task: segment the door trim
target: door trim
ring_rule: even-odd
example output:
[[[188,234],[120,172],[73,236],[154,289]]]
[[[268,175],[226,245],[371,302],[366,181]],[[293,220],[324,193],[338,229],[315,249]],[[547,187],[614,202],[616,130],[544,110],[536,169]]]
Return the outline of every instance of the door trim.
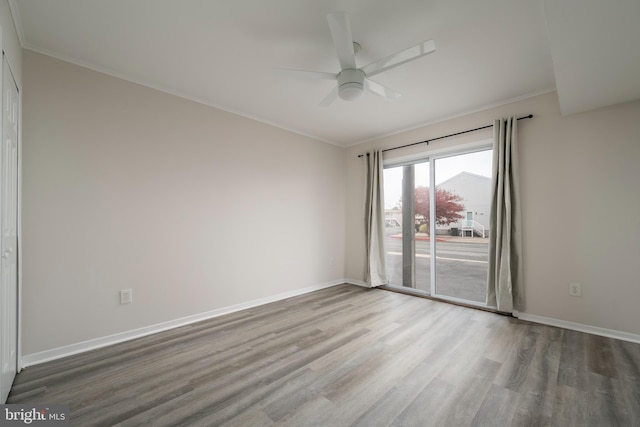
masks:
[[[2,60],[6,60],[7,65],[12,78],[16,86],[18,94],[18,118],[17,141],[17,213],[17,224],[16,228],[17,238],[17,313],[16,326],[17,324],[16,361],[17,373],[23,370],[22,359],[22,284],[22,122],[22,89],[21,85],[15,78],[15,72],[10,60],[5,51],[2,37],[3,27],[0,25],[0,41]],[[0,94],[2,90],[0,87]]]
[[[18,154],[17,165],[17,261],[17,281],[18,285],[17,294],[17,365],[17,369],[18,373],[24,369],[21,363],[22,355],[22,284],[22,125],[23,121],[22,106],[22,89],[21,85],[15,78],[15,74],[9,58],[6,57],[8,67],[11,73],[18,92],[18,121],[17,150]],[[5,54],[3,49],[3,55]]]

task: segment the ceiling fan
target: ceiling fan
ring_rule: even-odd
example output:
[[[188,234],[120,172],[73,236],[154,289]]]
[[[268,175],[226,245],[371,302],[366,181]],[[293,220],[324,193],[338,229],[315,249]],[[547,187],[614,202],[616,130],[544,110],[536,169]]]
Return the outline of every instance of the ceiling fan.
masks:
[[[373,62],[360,68],[356,66],[355,56],[360,48],[359,44],[353,41],[348,15],[344,12],[334,12],[327,15],[330,30],[341,68],[338,74],[325,72],[285,69],[276,69],[278,73],[298,78],[311,79],[320,79],[337,80],[337,85],[324,99],[319,105],[328,106],[338,97],[344,100],[351,101],[355,100],[362,96],[365,90],[389,99],[397,99],[400,94],[369,78],[388,70],[431,53],[435,51],[435,44],[433,40],[425,41]]]

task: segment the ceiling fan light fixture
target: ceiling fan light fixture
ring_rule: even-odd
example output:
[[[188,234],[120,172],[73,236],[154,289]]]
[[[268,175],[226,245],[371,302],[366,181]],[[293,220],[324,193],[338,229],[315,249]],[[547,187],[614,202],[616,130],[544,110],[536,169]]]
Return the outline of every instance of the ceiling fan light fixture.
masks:
[[[352,101],[357,99],[363,95],[364,89],[363,85],[357,82],[349,82],[340,86],[338,92],[339,97],[344,100],[348,101]]]
[[[342,100],[351,101],[358,99],[363,95],[364,91],[365,73],[358,69],[345,69],[337,76],[338,82],[338,95]]]

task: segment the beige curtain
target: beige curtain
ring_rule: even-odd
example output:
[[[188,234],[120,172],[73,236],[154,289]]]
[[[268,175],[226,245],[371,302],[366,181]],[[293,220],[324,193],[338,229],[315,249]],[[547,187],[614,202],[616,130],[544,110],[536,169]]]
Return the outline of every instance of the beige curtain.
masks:
[[[384,233],[384,209],[383,186],[383,176],[382,151],[375,151],[366,154],[365,158],[367,163],[366,172],[365,219],[366,251],[366,282],[372,287],[388,284],[385,262]]]
[[[498,311],[511,313],[514,309],[519,310],[523,309],[522,280],[521,218],[519,190],[517,137],[517,117],[494,120],[492,195],[490,217],[489,265],[487,296],[487,305],[497,306]]]

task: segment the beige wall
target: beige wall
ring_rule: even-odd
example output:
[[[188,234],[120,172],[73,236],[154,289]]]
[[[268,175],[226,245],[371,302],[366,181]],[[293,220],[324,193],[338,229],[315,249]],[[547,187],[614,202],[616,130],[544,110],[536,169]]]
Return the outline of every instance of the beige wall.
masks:
[[[228,306],[338,280],[344,277],[345,195],[345,164],[344,149],[24,50],[23,153],[23,351],[25,355]],[[118,291],[133,288],[134,304],[118,305]]]
[[[640,248],[640,116],[640,101],[567,117],[560,116],[556,93],[543,95],[352,147],[347,150],[347,257],[346,274],[349,279],[363,280],[364,258],[362,214],[363,162],[356,155],[370,149],[393,147],[491,123],[493,119],[503,116],[534,114],[534,119],[519,122],[520,152],[523,214],[524,274],[527,314],[541,316],[640,335],[640,312],[637,307],[640,296],[639,262]],[[417,148],[393,151],[389,155],[402,156],[412,152],[440,148],[491,137],[491,131],[483,131]],[[568,284],[571,280],[582,283],[583,298],[568,297]]]

